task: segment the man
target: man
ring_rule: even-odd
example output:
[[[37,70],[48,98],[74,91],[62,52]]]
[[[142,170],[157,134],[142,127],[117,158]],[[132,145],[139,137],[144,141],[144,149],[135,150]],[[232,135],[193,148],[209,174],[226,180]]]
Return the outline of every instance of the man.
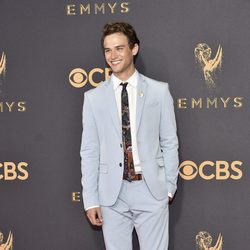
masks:
[[[83,197],[84,205],[88,218],[93,225],[102,226],[106,249],[111,250],[132,250],[132,232],[135,227],[137,233],[141,250],[166,250],[168,246],[168,203],[175,194],[178,171],[178,142],[176,132],[176,125],[172,98],[169,92],[167,83],[159,82],[143,76],[135,69],[134,60],[138,53],[140,42],[132,26],[126,23],[113,23],[104,25],[102,41],[103,50],[106,62],[112,70],[112,76],[97,88],[85,92],[83,111],[83,131],[81,148]]]

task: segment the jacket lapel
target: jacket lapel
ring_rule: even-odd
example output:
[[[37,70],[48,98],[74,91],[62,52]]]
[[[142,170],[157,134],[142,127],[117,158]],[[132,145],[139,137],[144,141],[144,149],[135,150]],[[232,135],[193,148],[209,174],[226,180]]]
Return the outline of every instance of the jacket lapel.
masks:
[[[106,96],[105,101],[107,105],[107,111],[111,116],[115,129],[116,130],[119,137],[120,139],[122,135],[121,121],[120,123],[120,121],[117,106],[114,90],[113,85],[110,79],[111,78],[109,78],[106,83]]]
[[[110,79],[110,78],[105,82],[106,88],[106,96],[105,100],[107,105],[107,109],[108,113],[110,113],[114,126],[120,139],[121,139],[122,135],[122,128],[118,112],[117,107],[113,85]],[[139,74],[138,79],[137,91],[136,102],[136,128],[137,134],[139,128],[143,109],[145,101],[147,90],[147,84],[144,78],[141,74]]]
[[[137,91],[136,112],[136,128],[137,134],[139,128],[142,114],[143,108],[145,101],[147,88],[147,84],[144,78],[141,74],[139,74],[138,79]]]

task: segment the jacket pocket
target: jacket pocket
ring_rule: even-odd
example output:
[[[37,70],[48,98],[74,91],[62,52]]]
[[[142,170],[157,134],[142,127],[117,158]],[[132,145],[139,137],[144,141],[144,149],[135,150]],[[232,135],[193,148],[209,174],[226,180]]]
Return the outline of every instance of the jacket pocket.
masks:
[[[148,102],[147,107],[154,107],[158,106],[159,102],[157,100],[156,102],[149,103]]]

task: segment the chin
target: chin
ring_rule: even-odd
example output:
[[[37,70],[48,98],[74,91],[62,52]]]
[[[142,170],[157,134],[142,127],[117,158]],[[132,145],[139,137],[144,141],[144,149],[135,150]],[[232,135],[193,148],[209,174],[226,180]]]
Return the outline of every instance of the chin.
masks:
[[[118,73],[122,72],[122,70],[113,68],[111,68],[112,72],[114,73]]]
[[[121,67],[122,65],[117,66],[109,65],[112,70],[112,72],[114,72],[118,73],[122,71],[124,69]]]

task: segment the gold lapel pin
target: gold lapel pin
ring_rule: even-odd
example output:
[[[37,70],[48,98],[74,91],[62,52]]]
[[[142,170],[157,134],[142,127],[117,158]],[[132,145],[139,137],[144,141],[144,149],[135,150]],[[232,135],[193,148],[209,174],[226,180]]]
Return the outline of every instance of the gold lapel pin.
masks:
[[[145,94],[141,91],[138,95],[141,97],[145,96],[143,95]]]

